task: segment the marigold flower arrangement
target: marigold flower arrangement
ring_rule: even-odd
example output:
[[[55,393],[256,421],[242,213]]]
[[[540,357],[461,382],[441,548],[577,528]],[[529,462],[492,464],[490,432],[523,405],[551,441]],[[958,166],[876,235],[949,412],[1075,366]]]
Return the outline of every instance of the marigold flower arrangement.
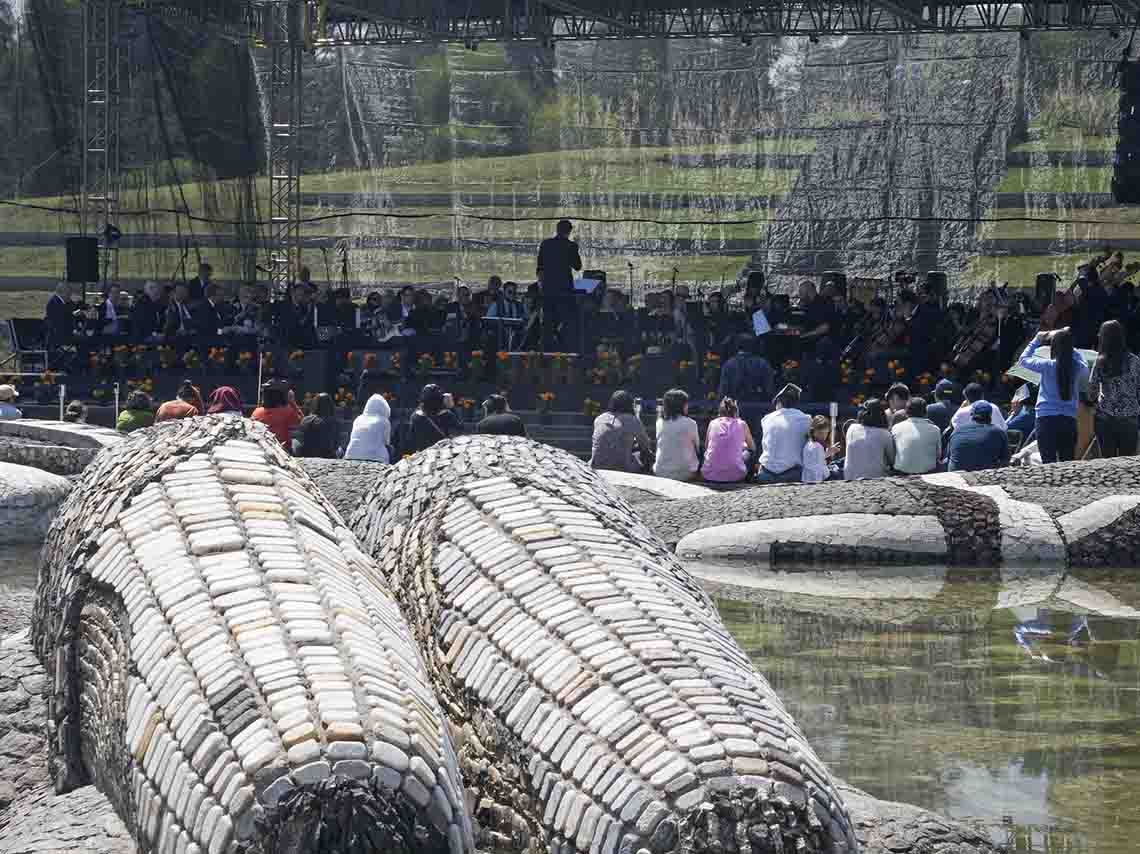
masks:
[[[216,365],[224,365],[227,357],[228,349],[225,347],[211,347],[208,351],[208,357],[209,361]]]
[[[545,413],[550,411],[552,403],[555,398],[555,394],[549,391],[545,391],[537,394],[538,404],[538,410]]]
[[[421,375],[425,375],[430,371],[435,368],[435,360],[431,355],[425,353],[418,357],[417,362],[417,370]]]
[[[335,399],[337,405],[344,407],[349,407],[353,404],[355,397],[351,391],[344,387],[338,389]]]
[[[261,356],[261,370],[267,373],[272,371],[273,363],[273,352],[264,352]]]
[[[38,378],[38,383],[45,386],[54,385],[58,382],[58,373],[49,370],[45,370]]]
[[[162,368],[167,369],[173,368],[177,361],[177,354],[173,347],[166,345],[158,347],[159,358],[160,364]]]
[[[443,364],[446,369],[453,370],[456,368],[457,362],[457,354],[451,351],[443,352]]]
[[[298,363],[303,361],[305,354],[303,350],[294,350],[289,353],[288,360],[292,363]]]
[[[583,413],[586,417],[593,418],[597,417],[601,413],[602,407],[598,402],[590,398],[585,398],[583,405]]]
[[[496,355],[497,360],[501,363],[505,363],[509,361],[510,355],[507,351],[498,351]]]
[[[200,358],[198,353],[195,349],[190,349],[185,352],[182,357],[182,362],[185,367],[190,370],[196,369],[200,364]]]
[[[244,370],[248,369],[252,365],[254,358],[254,354],[250,351],[240,351],[237,360],[239,367]]]
[[[469,367],[472,373],[480,376],[485,366],[484,357],[484,352],[480,350],[471,351],[469,362]]]

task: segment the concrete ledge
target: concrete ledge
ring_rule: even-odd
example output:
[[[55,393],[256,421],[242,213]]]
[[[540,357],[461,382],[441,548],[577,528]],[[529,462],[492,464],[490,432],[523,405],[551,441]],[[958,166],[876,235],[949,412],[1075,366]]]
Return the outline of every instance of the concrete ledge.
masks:
[[[1059,517],[1057,522],[1067,542],[1073,543],[1115,522],[1126,513],[1140,505],[1140,496],[1132,495],[1120,495],[1099,499],[1083,507]]]
[[[609,484],[637,489],[655,494],[668,499],[691,499],[713,494],[717,491],[698,484],[641,474],[606,470],[599,470],[598,474]]]
[[[0,437],[29,439],[64,447],[100,450],[123,440],[123,435],[114,430],[90,425],[31,419],[15,419],[13,420],[0,420]]]
[[[763,561],[771,560],[773,546],[781,543],[817,545],[844,549],[884,551],[917,558],[945,557],[948,552],[946,531],[935,516],[844,513],[824,516],[807,516],[736,523],[701,529],[679,540],[676,551],[680,557],[688,559],[745,559]]]
[[[39,543],[45,536],[58,507],[71,490],[71,484],[65,478],[31,467],[0,462],[0,544]]]

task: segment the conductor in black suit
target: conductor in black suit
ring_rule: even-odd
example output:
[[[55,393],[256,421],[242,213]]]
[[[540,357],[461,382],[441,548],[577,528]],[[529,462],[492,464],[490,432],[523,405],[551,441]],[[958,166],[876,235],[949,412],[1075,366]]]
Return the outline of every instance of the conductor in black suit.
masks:
[[[573,287],[573,271],[579,271],[583,268],[578,245],[569,239],[573,226],[569,220],[563,219],[557,223],[555,236],[545,240],[540,244],[537,261],[537,274],[541,284],[543,309],[542,345],[544,352],[553,352],[555,348],[557,327],[560,319],[568,333],[575,326],[576,310]],[[564,349],[574,336],[568,334],[562,337]]]

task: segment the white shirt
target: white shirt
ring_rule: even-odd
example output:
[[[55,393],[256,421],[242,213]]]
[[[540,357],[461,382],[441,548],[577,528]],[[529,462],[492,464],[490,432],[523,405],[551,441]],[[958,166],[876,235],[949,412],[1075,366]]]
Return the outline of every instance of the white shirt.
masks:
[[[699,432],[696,422],[688,416],[679,416],[666,420],[658,418],[656,430],[656,454],[653,467],[654,474],[661,477],[679,480],[690,480],[699,469]]]
[[[804,446],[802,456],[802,464],[803,468],[802,483],[819,483],[825,481],[830,474],[823,445],[813,439],[809,438]]]
[[[926,474],[934,471],[938,463],[941,447],[941,432],[937,426],[927,418],[909,418],[894,425],[891,429],[896,451],[894,467],[897,471],[907,474]]]
[[[955,430],[962,426],[972,422],[971,408],[973,404],[966,403],[955,412],[951,419],[951,425]],[[999,408],[994,404],[990,402],[991,412],[991,424],[997,427],[1003,431],[1007,431],[1007,426],[1006,421]]]
[[[763,310],[758,308],[752,315],[752,322],[754,334],[758,337],[768,333],[771,329],[770,325]]]
[[[761,420],[762,438],[762,450],[759,461],[761,466],[774,474],[780,474],[797,465],[802,465],[804,442],[810,430],[811,417],[796,408],[782,408],[770,413]]]

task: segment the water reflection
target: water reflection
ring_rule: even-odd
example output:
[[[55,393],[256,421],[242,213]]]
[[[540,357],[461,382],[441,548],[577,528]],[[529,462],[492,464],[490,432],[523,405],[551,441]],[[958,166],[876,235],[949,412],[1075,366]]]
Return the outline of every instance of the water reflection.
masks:
[[[20,593],[34,591],[37,573],[37,565],[40,547],[36,545],[7,546],[0,550],[0,597],[10,593]]]
[[[820,753],[838,775],[880,797],[911,802],[958,818],[983,820],[995,838],[1019,852],[1135,852],[1140,822],[1132,797],[1140,782],[1140,737],[1137,718],[1140,679],[1140,570],[1103,570],[1062,573],[1034,570],[968,571],[940,566],[903,569],[777,572],[703,567],[697,573],[715,577],[734,598],[717,600],[723,617],[760,669],[767,675]]]

